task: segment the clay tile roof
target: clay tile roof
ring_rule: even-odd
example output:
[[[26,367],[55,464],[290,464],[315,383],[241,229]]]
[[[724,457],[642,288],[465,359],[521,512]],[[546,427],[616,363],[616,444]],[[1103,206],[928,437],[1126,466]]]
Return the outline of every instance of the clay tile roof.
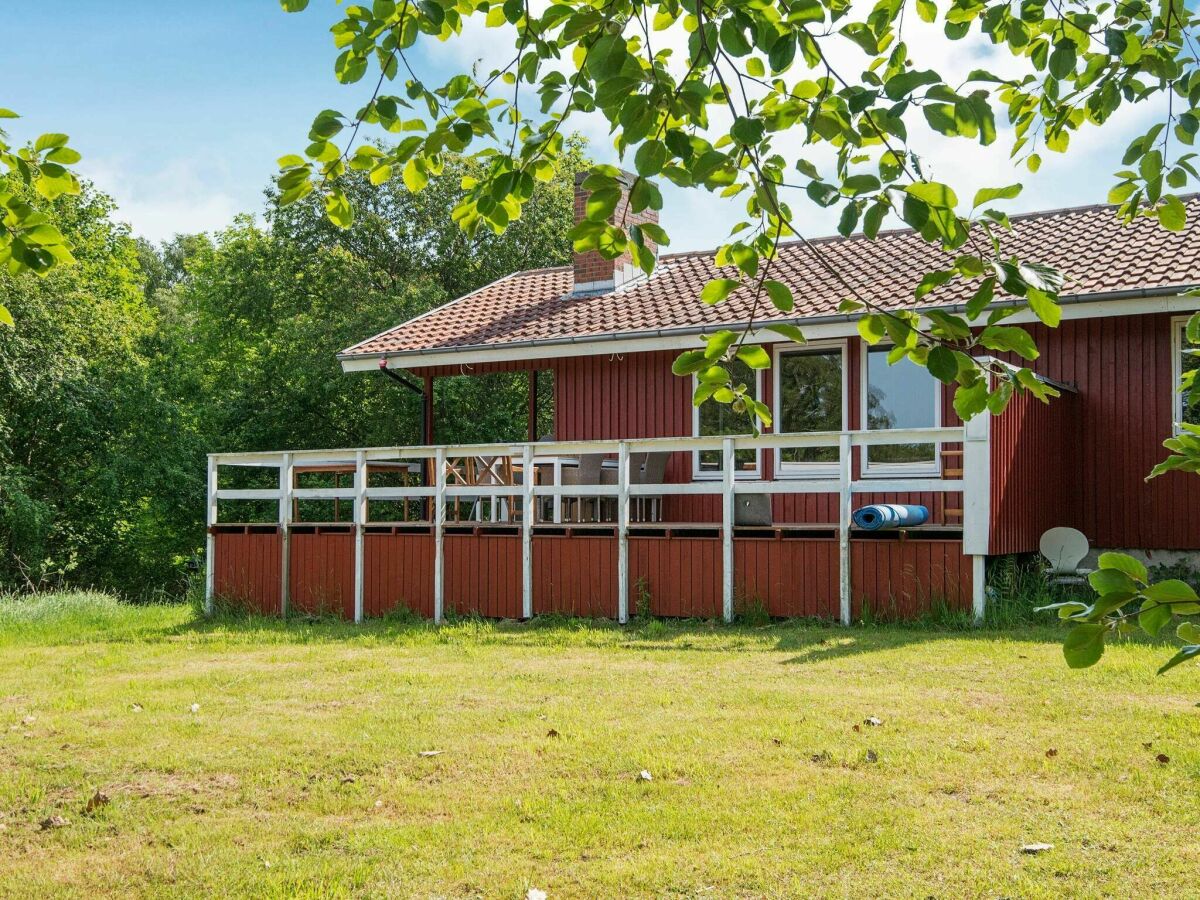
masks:
[[[402,354],[420,354],[500,345],[566,343],[617,335],[632,336],[745,323],[751,315],[751,292],[740,290],[715,307],[698,300],[702,285],[720,272],[713,266],[713,251],[662,255],[653,277],[602,295],[572,296],[571,266],[517,272],[343,351],[341,358]],[[1200,283],[1200,194],[1187,198],[1188,226],[1183,232],[1168,232],[1146,217],[1122,225],[1109,206],[1093,206],[1013,216],[1013,232],[1005,242],[1004,252],[1057,267],[1067,276],[1063,297],[1171,288]],[[912,294],[923,272],[948,266],[949,257],[908,229],[881,233],[875,242],[861,236],[825,238],[812,242],[866,299],[898,307],[917,306]],[[783,316],[764,300],[770,315],[759,312],[758,321],[808,319],[834,315],[847,292],[802,243],[784,244],[771,276],[788,284],[797,302],[794,314]],[[921,306],[962,304],[972,294],[975,285],[959,280],[935,290]]]

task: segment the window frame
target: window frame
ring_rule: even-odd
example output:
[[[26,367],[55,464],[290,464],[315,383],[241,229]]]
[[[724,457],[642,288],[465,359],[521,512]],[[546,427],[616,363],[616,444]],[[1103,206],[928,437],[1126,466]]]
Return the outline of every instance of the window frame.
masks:
[[[1170,323],[1171,329],[1171,365],[1172,369],[1171,416],[1172,435],[1183,434],[1182,424],[1184,420],[1184,394],[1179,389],[1183,371],[1183,354],[1186,347],[1186,326],[1192,314],[1171,317]]]
[[[863,446],[861,460],[861,478],[891,477],[897,475],[925,475],[937,477],[942,474],[943,467],[939,445],[935,443],[933,459],[929,461],[870,463],[869,456],[870,446]],[[868,425],[869,391],[869,358],[871,350],[889,349],[892,345],[888,344],[870,345],[862,341],[860,357],[860,389],[859,394],[861,431],[884,431],[897,429],[871,429]],[[940,428],[943,423],[943,389],[941,383],[930,375],[934,388],[933,398],[934,412],[933,427]]]
[[[701,450],[692,451],[692,480],[721,480],[725,476],[722,469],[712,470],[702,469],[700,460]],[[762,450],[756,448],[754,470],[735,469],[734,478],[744,480],[761,480],[763,468],[762,463]],[[700,434],[700,418],[701,408],[690,402],[692,410],[692,437],[706,437]],[[759,369],[752,369],[755,379],[755,399],[761,402],[763,387],[763,371]],[[693,373],[692,380],[693,394],[699,384],[698,377]],[[724,435],[727,436],[750,436],[752,432],[748,431],[743,435]]]
[[[849,415],[849,341],[844,339],[814,341],[799,347],[790,346],[785,342],[777,342],[772,350],[773,390],[772,404],[773,430],[775,434],[803,434],[807,432],[781,432],[782,419],[781,361],[784,356],[834,350],[840,356],[841,374],[841,431],[848,431]],[[826,478],[839,473],[839,463],[807,462],[788,462],[783,459],[783,449],[777,449],[774,454],[774,474],[776,479],[811,479]]]

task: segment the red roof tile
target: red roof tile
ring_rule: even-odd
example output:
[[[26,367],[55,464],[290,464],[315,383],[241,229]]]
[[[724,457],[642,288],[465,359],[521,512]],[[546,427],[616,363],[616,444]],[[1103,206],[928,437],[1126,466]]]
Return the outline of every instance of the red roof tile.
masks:
[[[569,342],[614,335],[636,336],[666,331],[744,323],[751,317],[751,291],[740,290],[715,307],[699,301],[700,287],[717,274],[712,251],[662,255],[654,276],[612,293],[589,296],[571,296],[572,268],[567,266],[516,273],[343,351],[341,358],[443,351],[508,344]],[[1062,296],[1103,294],[1139,289],[1171,288],[1200,283],[1200,194],[1187,199],[1189,225],[1184,232],[1170,233],[1144,217],[1127,226],[1117,220],[1110,206],[1095,206],[1016,216],[1003,250],[1059,269],[1067,277]],[[864,298],[896,307],[917,306],[912,294],[923,272],[948,266],[948,256],[908,229],[882,233],[875,242],[861,236],[824,238],[813,242]],[[788,284],[797,302],[794,314],[783,316],[763,297],[756,321],[805,319],[832,315],[848,293],[802,243],[783,244],[771,276]],[[969,299],[975,285],[959,280],[934,291],[921,305],[954,305]]]

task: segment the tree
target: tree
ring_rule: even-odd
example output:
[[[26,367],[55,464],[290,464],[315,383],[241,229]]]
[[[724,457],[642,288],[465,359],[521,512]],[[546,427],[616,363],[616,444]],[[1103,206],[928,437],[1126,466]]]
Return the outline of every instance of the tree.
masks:
[[[14,149],[9,145],[7,132],[0,128],[0,163],[5,167],[8,176],[33,191],[14,190],[10,187],[0,191],[0,266],[11,275],[29,272],[44,276],[57,265],[73,261],[70,244],[53,223],[49,214],[40,208],[39,201],[51,201],[64,194],[78,194],[81,186],[67,167],[81,159],[80,154],[68,145],[68,135],[58,133],[41,134],[31,146]],[[13,326],[12,314],[0,302],[0,325]],[[16,112],[0,107],[0,119],[18,118]]]
[[[628,211],[661,208],[660,182],[742,198],[744,213],[715,257],[726,270],[702,287],[697,301],[718,305],[736,291],[751,295],[754,308],[786,315],[795,305],[791,291],[771,274],[780,240],[796,236],[846,291],[842,311],[859,314],[859,332],[868,343],[892,342],[891,363],[907,358],[956,388],[954,406],[960,417],[1002,412],[1014,393],[1028,391],[1046,402],[1057,393],[1039,383],[1028,367],[1013,369],[974,358],[977,347],[1035,360],[1038,350],[1027,331],[1004,320],[1023,307],[1051,328],[1059,323],[1062,272],[1012,254],[1007,245],[1008,217],[994,205],[1020,194],[1019,182],[978,190],[967,208],[951,186],[925,176],[918,147],[924,126],[944,137],[992,144],[1010,126],[1012,160],[1036,172],[1044,152],[1067,153],[1073,136],[1086,127],[1102,127],[1123,107],[1155,103],[1160,120],[1129,145],[1109,197],[1120,217],[1150,216],[1171,231],[1186,227],[1185,207],[1176,192],[1198,177],[1191,146],[1200,127],[1200,71],[1194,33],[1200,21],[1181,0],[1121,0],[1091,4],[1069,0],[950,0],[880,0],[871,8],[841,0],[563,0],[535,6],[524,0],[378,0],[348,7],[333,31],[337,81],[355,84],[375,68],[373,92],[353,115],[326,108],[315,117],[305,152],[281,158],[280,201],[285,206],[316,194],[334,225],[349,227],[359,202],[338,184],[346,171],[364,172],[375,186],[399,178],[414,193],[445,168],[445,153],[468,154],[478,165],[452,215],[467,235],[503,231],[522,218],[537,181],[552,179],[563,154],[563,127],[573,114],[594,113],[606,119],[623,163],[636,171]],[[862,291],[799,232],[796,200],[840,211],[839,231],[875,237],[889,215],[899,218],[942,251],[944,262],[913,285],[918,302],[952,281],[969,281],[974,293],[963,314],[886,309]],[[585,219],[570,232],[575,247],[615,258],[626,251],[647,274],[670,236],[660,227],[611,220],[621,196],[617,169],[599,165],[583,184],[590,192]],[[751,332],[718,331],[676,360],[675,372],[699,377],[694,401],[726,403],[767,423],[770,413],[731,373],[734,359],[753,368],[768,368],[771,356],[751,343]],[[473,20],[514,45],[511,62],[490,72],[459,73],[435,86],[417,73],[408,52],[420,40],[454,41]],[[1125,627],[1122,603],[1155,601],[1160,591],[1122,557],[1109,556],[1097,576],[1102,599],[1086,608],[1059,607],[1078,622],[1066,648],[1088,636],[1087,660],[1096,636]],[[944,40],[989,43],[1004,74],[976,68],[960,84],[923,64],[904,39],[906,15],[940,27]],[[1191,427],[1166,443],[1173,455],[1160,467],[1200,471],[1200,428]],[[364,125],[407,136],[390,151],[356,141]],[[801,328],[791,323],[766,325],[791,340],[804,341]],[[309,0],[280,0],[285,11],[301,11]],[[992,301],[1006,295],[1017,303],[997,308]],[[1200,339],[1200,319],[1188,331]],[[1173,610],[1191,610],[1191,597]]]
[[[1184,227],[1184,206],[1173,192],[1197,175],[1191,151],[1171,155],[1170,136],[1186,148],[1197,133],[1200,81],[1190,32],[1197,22],[1181,1],[1062,4],[1054,0],[956,0],[940,12],[933,0],[881,0],[867,12],[843,0],[717,0],[569,0],[534,9],[526,1],[378,0],[369,6],[353,5],[333,28],[337,80],[354,84],[376,66],[375,91],[353,116],[326,109],[314,119],[305,153],[281,158],[280,199],[285,206],[317,192],[332,223],[348,228],[356,206],[337,181],[347,170],[366,172],[374,185],[399,177],[415,193],[443,168],[446,152],[470,153],[484,171],[468,178],[453,217],[469,236],[520,221],[538,180],[551,180],[564,152],[563,126],[573,114],[597,112],[610,124],[618,153],[636,170],[629,211],[661,207],[658,180],[744,199],[744,215],[715,257],[733,271],[706,284],[698,299],[715,305],[737,291],[751,293],[755,305],[790,313],[794,301],[786,285],[771,277],[778,242],[800,234],[790,198],[799,195],[824,208],[841,207],[840,232],[875,236],[887,215],[896,215],[945,252],[945,262],[914,285],[917,301],[957,278],[976,284],[966,315],[889,310],[863,293],[834,265],[824,264],[845,289],[844,311],[861,313],[861,335],[872,344],[890,338],[895,360],[907,357],[956,389],[955,407],[963,417],[1002,410],[1015,391],[1052,396],[1027,368],[1012,370],[971,356],[977,346],[1034,360],[1038,349],[1024,330],[1002,322],[1019,307],[991,308],[993,298],[1007,293],[1051,327],[1059,322],[1060,273],[1006,251],[1007,216],[991,204],[1018,195],[1019,183],[980,190],[965,214],[952,186],[925,178],[909,135],[919,120],[941,135],[989,144],[998,139],[997,112],[1013,127],[1012,155],[1035,171],[1044,151],[1065,152],[1073,134],[1088,125],[1102,125],[1122,106],[1162,100],[1166,117],[1130,145],[1111,196],[1123,216],[1154,215],[1167,229]],[[661,227],[610,221],[621,195],[615,169],[601,166],[584,183],[591,192],[586,219],[571,232],[575,247],[615,257],[626,251],[648,273],[669,237]],[[420,39],[454,40],[472,18],[515,44],[511,62],[486,74],[458,73],[438,87],[425,83],[406,53]],[[696,400],[730,403],[767,421],[770,413],[720,363],[736,358],[757,369],[770,366],[769,354],[747,343],[747,335],[721,331],[677,360],[676,372],[699,375]],[[993,45],[1018,71],[1005,77],[977,68],[961,85],[915,63],[902,36],[908,6],[926,23],[941,22],[946,41],[976,37]],[[408,135],[391,151],[355,141],[364,124]],[[767,326],[794,340],[804,339],[796,325]],[[308,0],[280,0],[286,11],[302,11]],[[405,83],[402,95],[383,92],[397,78]]]

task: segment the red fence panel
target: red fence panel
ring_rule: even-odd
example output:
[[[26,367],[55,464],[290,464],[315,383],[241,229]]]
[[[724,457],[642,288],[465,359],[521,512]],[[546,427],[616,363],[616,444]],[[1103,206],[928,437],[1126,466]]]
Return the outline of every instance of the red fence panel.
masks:
[[[917,618],[941,603],[954,610],[969,611],[972,605],[972,569],[970,557],[963,556],[961,540],[917,539],[889,540],[855,540],[851,542],[851,570],[852,616],[856,620],[862,617],[864,600],[870,605],[871,615],[878,618],[903,619]]]
[[[533,541],[533,610],[535,614],[556,613],[568,615],[616,618],[618,614],[617,543],[615,536],[576,535],[566,536],[534,536]]]
[[[444,539],[444,604],[447,612],[474,613],[491,618],[519,618],[522,613],[522,545],[520,534],[500,534],[471,533],[467,534],[447,534]]]
[[[397,533],[368,531],[364,537],[364,616],[369,617],[381,617],[404,607],[426,618],[433,618],[433,599],[434,537],[427,533]]]
[[[296,531],[291,534],[289,562],[290,578],[290,610],[313,615],[338,615],[352,621],[354,617],[354,535],[348,528],[342,531],[320,529],[313,531]]]
[[[277,529],[255,530],[244,528],[225,530],[218,528],[214,536],[214,596],[265,615],[279,615],[281,608],[282,542]]]
[[[719,537],[638,537],[629,538],[630,614],[635,614],[641,597],[648,599],[650,613],[657,616],[710,618],[720,616],[722,609],[722,543]]]
[[[766,538],[734,537],[735,604],[761,602],[772,617],[806,617],[837,618],[839,614],[839,545],[836,538]]]

